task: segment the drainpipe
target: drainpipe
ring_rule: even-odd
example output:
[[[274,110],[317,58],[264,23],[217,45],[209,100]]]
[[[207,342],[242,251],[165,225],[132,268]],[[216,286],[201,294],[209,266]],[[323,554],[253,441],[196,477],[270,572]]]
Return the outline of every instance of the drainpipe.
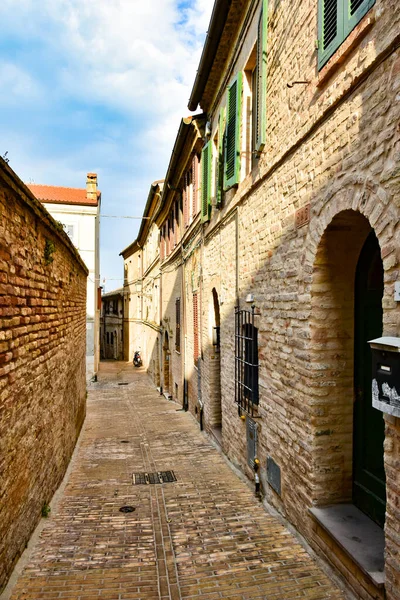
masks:
[[[160,395],[164,394],[163,393],[163,378],[164,374],[163,357],[163,339],[162,310],[163,312],[162,305],[162,278],[161,259],[160,255],[160,280],[159,303],[159,316],[160,330],[159,334],[160,338],[159,349],[159,354],[160,376]]]
[[[236,254],[235,258],[236,276],[236,305],[238,308],[240,303],[239,294],[239,229],[238,208],[236,208],[235,215],[235,236]]]
[[[181,351],[182,355],[183,377],[183,407],[187,412],[188,408],[186,401],[187,401],[188,384],[186,377],[186,307],[185,284],[185,267],[183,247],[183,232],[182,232],[181,243],[181,267],[182,271],[181,284]],[[184,223],[182,223],[182,230],[184,227]]]

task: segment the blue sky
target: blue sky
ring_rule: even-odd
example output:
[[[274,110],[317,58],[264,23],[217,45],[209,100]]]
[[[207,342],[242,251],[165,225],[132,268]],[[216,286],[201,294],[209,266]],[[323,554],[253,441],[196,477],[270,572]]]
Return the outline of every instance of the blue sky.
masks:
[[[76,187],[85,187],[86,172],[97,172],[102,196],[102,214],[141,216],[151,182],[164,177],[181,117],[188,114],[187,103],[194,80],[214,0],[82,0],[2,0],[0,7],[0,104],[1,116],[0,155],[8,154],[10,165],[25,182]],[[123,267],[119,252],[135,239],[140,220],[104,218],[101,223],[101,277],[108,291],[121,285]]]

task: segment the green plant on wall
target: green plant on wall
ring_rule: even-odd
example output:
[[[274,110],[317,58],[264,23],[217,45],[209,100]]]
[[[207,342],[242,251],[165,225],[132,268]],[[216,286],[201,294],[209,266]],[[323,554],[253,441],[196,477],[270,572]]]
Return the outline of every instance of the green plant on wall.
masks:
[[[49,515],[51,511],[51,509],[50,507],[46,502],[43,506],[41,511],[42,517],[47,518],[48,518]]]
[[[46,238],[44,252],[44,256],[45,264],[48,265],[52,263],[54,259],[53,256],[52,256],[56,249],[53,241]]]

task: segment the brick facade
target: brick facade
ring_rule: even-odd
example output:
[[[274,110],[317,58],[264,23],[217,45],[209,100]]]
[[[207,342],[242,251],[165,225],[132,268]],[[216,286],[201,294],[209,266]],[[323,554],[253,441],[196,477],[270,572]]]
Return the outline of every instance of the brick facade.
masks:
[[[64,475],[85,416],[86,277],[87,270],[68,237],[7,165],[0,160],[1,247],[0,252],[0,337],[1,341],[0,370],[0,460],[1,481],[0,514],[0,589],[4,586],[16,561],[24,549],[35,526],[40,518],[42,507],[49,503]]]
[[[255,407],[257,439],[255,451],[259,461],[263,495],[302,532],[311,545],[334,565],[360,598],[400,599],[398,475],[400,420],[385,414],[385,439],[382,454],[386,477],[385,572],[369,576],[309,512],[314,508],[353,502],[356,417],[353,409],[358,392],[355,388],[355,325],[357,264],[366,239],[374,232],[379,246],[384,275],[382,331],[387,336],[400,336],[400,314],[394,298],[394,285],[399,276],[400,50],[400,14],[393,0],[377,0],[322,69],[318,71],[318,1],[283,3],[279,0],[246,2],[234,1],[228,6],[222,31],[220,20],[210,24],[211,36],[199,68],[189,105],[192,110],[200,103],[208,123],[201,140],[212,147],[211,198],[200,219],[184,233],[176,249],[172,250],[168,220],[191,155],[185,146],[173,155],[167,177],[176,194],[163,194],[159,220],[166,286],[162,285],[162,327],[173,320],[177,283],[184,291],[182,324],[185,332],[185,355],[173,359],[172,380],[184,377],[188,382],[189,410],[199,418],[200,409],[204,426],[220,443],[230,460],[254,481],[254,471],[249,465],[246,413],[235,404],[235,306],[245,309],[254,303],[258,345],[258,378],[259,406]],[[227,105],[227,89],[240,73],[243,79],[239,116],[238,181],[223,192],[221,204],[218,198],[218,153],[222,115]],[[257,157],[252,148],[253,72],[262,5],[267,12],[266,93],[266,144]],[[197,293],[200,355],[197,365],[190,366],[195,344],[192,294]],[[280,485],[275,485],[267,473],[267,462],[280,472]],[[215,14],[220,19],[226,4],[217,0]],[[219,348],[214,344],[217,321],[220,327]],[[211,49],[217,36],[220,44]]]

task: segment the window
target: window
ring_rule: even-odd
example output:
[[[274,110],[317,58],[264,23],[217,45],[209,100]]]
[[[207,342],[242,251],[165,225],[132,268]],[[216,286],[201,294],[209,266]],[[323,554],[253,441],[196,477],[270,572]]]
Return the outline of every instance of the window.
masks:
[[[355,27],[361,19],[375,3],[375,0],[319,0],[318,15],[318,31],[319,41],[318,68],[322,68]]]
[[[199,162],[199,158],[197,154],[195,154],[192,161],[192,207],[193,219],[198,213],[198,198],[199,178],[198,174]]]
[[[107,334],[107,343],[108,345],[110,341],[109,338],[109,332],[107,332],[106,336]]]
[[[254,407],[259,403],[258,368],[258,330],[254,325],[254,306],[251,311],[245,310],[241,310],[237,307],[235,310],[235,400],[238,405],[239,409],[252,416],[254,413]]]
[[[181,319],[180,301],[181,302],[180,298],[176,298],[176,335],[175,348],[177,352],[180,352],[181,335],[180,331],[181,327],[180,323]]]
[[[223,193],[224,164],[224,154],[225,132],[225,107],[222,107],[220,111],[219,118],[217,142],[217,154],[215,174],[215,184],[216,206],[220,207],[222,203]]]
[[[194,342],[193,341],[194,360],[195,365],[199,357],[199,334],[198,311],[198,298],[197,293],[193,293],[193,336]]]
[[[228,89],[227,98],[225,153],[224,159],[224,190],[228,189],[239,182],[240,166],[240,123],[241,107],[242,85],[242,74],[240,71],[231,85]]]
[[[257,58],[256,67],[253,72],[252,90],[253,100],[253,113],[252,117],[253,125],[252,149],[256,156],[260,154],[265,146],[266,138],[266,105],[267,65],[267,46],[268,24],[268,0],[263,0],[261,13],[259,19],[258,26],[257,49]]]
[[[212,144],[210,140],[204,147],[202,151],[201,164],[202,177],[201,192],[201,218],[203,222],[208,221],[210,217],[211,199],[211,170],[212,148]]]
[[[63,226],[64,230],[70,239],[73,244],[76,244],[77,240],[76,241],[77,233],[77,226],[78,225],[69,223],[70,224],[63,224]]]
[[[161,261],[164,260],[165,256],[165,237],[164,233],[165,231],[165,227],[163,224],[160,234],[160,255]]]
[[[115,344],[114,343],[114,335],[112,331],[111,333],[111,345]]]

